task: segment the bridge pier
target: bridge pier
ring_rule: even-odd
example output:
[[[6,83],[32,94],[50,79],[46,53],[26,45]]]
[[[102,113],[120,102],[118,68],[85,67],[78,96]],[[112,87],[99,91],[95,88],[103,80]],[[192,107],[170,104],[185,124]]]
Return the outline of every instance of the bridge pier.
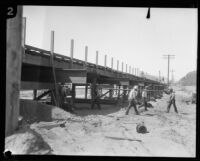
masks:
[[[7,136],[13,133],[18,126],[18,121],[20,106],[20,102],[19,98],[21,82],[20,83],[21,77],[22,52],[22,9],[23,11],[22,6],[17,6],[17,12],[16,17],[8,19],[7,22],[7,41],[6,62],[6,109],[5,132],[5,136]]]

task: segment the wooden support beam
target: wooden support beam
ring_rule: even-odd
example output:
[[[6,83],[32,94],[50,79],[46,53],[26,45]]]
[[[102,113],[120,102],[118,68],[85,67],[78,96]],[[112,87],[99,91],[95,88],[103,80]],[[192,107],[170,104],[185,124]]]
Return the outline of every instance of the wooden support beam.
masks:
[[[76,92],[76,88],[75,84],[72,84],[72,97],[71,104],[73,108],[75,105],[75,100]]]
[[[55,95],[56,99],[56,106],[60,106],[60,101],[59,94],[57,86],[56,73],[55,74],[54,59],[54,31],[51,31],[51,38],[50,51],[51,55],[50,60],[51,60],[52,72],[54,81],[54,85],[56,93],[56,97]]]
[[[21,73],[22,55],[22,6],[17,6],[17,13],[15,17],[7,20],[7,28],[6,36],[7,40],[6,55],[6,103],[5,132],[5,136],[9,136],[8,135],[13,133],[18,126],[18,121],[19,113],[20,101],[19,99],[20,91]]]
[[[126,65],[126,74],[127,72],[127,63]]]
[[[73,64],[74,50],[74,41],[75,40],[71,39],[71,43],[70,52],[70,68],[73,68]]]
[[[88,89],[88,85],[86,85],[85,88],[85,99],[87,99]]]
[[[37,89],[34,89],[33,92],[33,100],[36,100],[37,94]]]
[[[123,68],[124,64],[122,61],[122,65],[121,69],[122,67],[122,71],[123,73]]]
[[[49,90],[42,93],[42,94],[35,98],[37,99],[34,100],[39,100],[43,97],[51,93],[52,91],[53,90]]]

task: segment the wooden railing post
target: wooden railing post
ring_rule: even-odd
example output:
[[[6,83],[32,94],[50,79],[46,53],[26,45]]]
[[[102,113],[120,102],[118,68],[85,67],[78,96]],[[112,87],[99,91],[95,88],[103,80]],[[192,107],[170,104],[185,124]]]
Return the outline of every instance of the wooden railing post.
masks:
[[[98,51],[96,51],[96,70],[98,67]]]
[[[104,66],[106,69],[107,65],[107,55],[105,55],[104,60]]]
[[[88,55],[88,46],[85,46],[85,63],[84,68],[87,68]]]
[[[71,39],[71,43],[70,54],[70,68],[73,68],[73,64],[74,50],[74,41],[75,40]]]
[[[117,60],[117,72],[119,69],[119,60]]]

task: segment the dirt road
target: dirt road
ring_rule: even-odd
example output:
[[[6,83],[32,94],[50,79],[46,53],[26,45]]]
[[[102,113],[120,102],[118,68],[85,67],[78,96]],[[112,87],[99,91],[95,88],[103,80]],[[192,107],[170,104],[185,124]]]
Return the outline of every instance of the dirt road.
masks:
[[[177,90],[176,95],[179,114],[175,114],[173,107],[171,107],[170,113],[166,113],[166,110],[168,95],[164,95],[162,99],[159,99],[155,102],[151,102],[154,107],[145,112],[143,108],[140,108],[140,115],[135,115],[133,109],[131,109],[129,115],[125,115],[125,106],[103,106],[101,110],[81,109],[76,111],[78,115],[72,115],[57,108],[53,109],[53,114],[54,122],[40,122],[31,124],[30,126],[21,130],[22,131],[6,138],[6,148],[17,154],[22,153],[26,153],[43,154],[47,153],[61,155],[96,155],[119,156],[162,156],[185,157],[195,157],[196,135],[196,104],[187,104],[183,101],[190,96],[188,93],[184,91]],[[137,124],[143,122],[147,126],[148,133],[142,134],[136,132],[136,128]],[[40,142],[38,143],[34,137],[30,137],[31,133],[33,135],[32,131],[40,137]],[[20,144],[24,145],[23,148],[19,149]],[[30,145],[35,150],[30,150]],[[23,138],[22,141],[20,142],[19,138]],[[27,137],[29,142],[27,146]],[[27,132],[27,128],[30,130]]]

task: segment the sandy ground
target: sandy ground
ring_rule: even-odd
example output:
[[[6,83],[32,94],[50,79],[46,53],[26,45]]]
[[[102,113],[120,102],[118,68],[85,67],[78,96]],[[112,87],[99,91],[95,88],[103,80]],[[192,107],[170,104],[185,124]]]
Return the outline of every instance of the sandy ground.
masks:
[[[155,102],[151,102],[154,108],[149,108],[149,111],[144,111],[143,107],[139,109],[140,111],[140,115],[135,115],[133,109],[131,109],[129,115],[125,115],[125,111],[126,105],[110,106],[107,105],[102,107],[102,110],[95,109],[91,110],[88,105],[84,105],[76,110],[77,115],[73,115],[58,108],[52,109],[54,121],[50,122],[36,122],[32,124],[24,126],[14,134],[5,138],[5,148],[12,151],[15,154],[45,154],[68,155],[73,155],[126,156],[156,156],[179,157],[195,157],[196,137],[196,104],[186,104],[184,100],[189,98],[191,95],[184,90],[177,88],[176,90],[177,106],[179,111],[179,115],[174,112],[173,105],[171,108],[170,113],[166,113],[166,110],[168,95],[164,95],[162,99],[159,99]],[[136,128],[137,124],[143,122],[147,126],[148,133],[143,134],[137,133]]]

